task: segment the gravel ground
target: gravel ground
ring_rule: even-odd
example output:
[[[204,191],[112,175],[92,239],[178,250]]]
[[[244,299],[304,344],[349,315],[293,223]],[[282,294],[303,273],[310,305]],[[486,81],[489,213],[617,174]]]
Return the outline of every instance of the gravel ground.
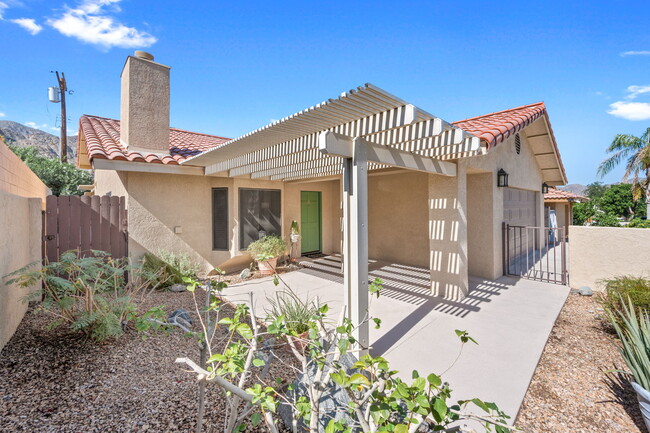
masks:
[[[570,432],[574,433],[591,432],[617,432],[637,433],[646,432],[637,403],[635,394],[630,385],[617,374],[607,373],[614,369],[627,369],[617,349],[615,336],[604,326],[603,313],[594,298],[571,294],[562,310],[550,336],[525,398],[516,423],[524,432]]]
[[[49,331],[45,328],[50,318],[44,314],[33,314],[31,307],[15,335],[0,353],[0,431],[15,432],[189,432],[194,430],[196,418],[197,386],[194,376],[173,361],[178,357],[188,357],[198,362],[199,353],[197,343],[177,329],[167,335],[163,333],[149,334],[145,340],[142,335],[130,330],[118,340],[109,342],[99,346],[82,342],[77,335],[71,335],[62,329]],[[140,308],[146,309],[158,305],[166,305],[168,312],[178,308],[195,311],[191,293],[151,293]],[[206,432],[213,428],[222,429],[221,416],[224,406],[222,395],[215,386],[208,386],[206,397]],[[285,371],[278,365],[271,369],[270,377],[286,377]],[[278,355],[288,360],[293,359],[287,351],[279,350]]]

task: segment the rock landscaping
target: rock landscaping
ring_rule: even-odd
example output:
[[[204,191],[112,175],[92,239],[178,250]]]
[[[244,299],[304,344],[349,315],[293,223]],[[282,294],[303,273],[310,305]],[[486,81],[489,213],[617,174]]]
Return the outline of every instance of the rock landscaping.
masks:
[[[524,432],[619,433],[646,433],[634,391],[629,383],[611,370],[626,370],[625,365],[616,346],[616,336],[608,326],[602,309],[593,297],[572,293],[563,308],[548,341],[527,393],[516,423]]]
[[[31,307],[17,332],[0,353],[0,431],[16,432],[189,432],[195,429],[198,386],[194,376],[174,361],[178,356],[199,359],[198,343],[176,327],[169,333],[153,333],[143,334],[130,329],[117,340],[109,340],[102,344],[85,343],[65,329],[47,330],[46,325],[52,319],[42,314],[34,314]],[[191,293],[156,292],[149,295],[140,307],[143,311],[157,305],[165,305],[168,313],[182,308],[181,317],[188,313],[195,320],[195,311]],[[206,394],[206,416],[203,431],[222,430],[220,415],[224,409],[223,393],[215,386],[208,386]],[[271,377],[288,377],[280,363],[272,365]],[[292,355],[283,348],[275,352],[284,359],[293,360]],[[246,431],[259,431],[251,426]]]

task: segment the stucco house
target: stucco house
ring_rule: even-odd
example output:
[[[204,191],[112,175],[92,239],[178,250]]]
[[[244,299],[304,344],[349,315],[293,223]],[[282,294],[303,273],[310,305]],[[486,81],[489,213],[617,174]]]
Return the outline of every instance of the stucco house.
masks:
[[[292,219],[302,226],[301,252],[341,253],[348,258],[349,279],[365,286],[367,258],[430,268],[432,294],[459,300],[468,293],[468,275],[494,280],[503,274],[502,224],[540,225],[544,220],[542,185],[566,185],[566,176],[544,102],[532,104],[449,123],[375,86],[368,84],[234,139],[191,132],[169,127],[170,68],[155,62],[149,54],[139,52],[127,58],[121,76],[121,120],[85,115],[80,118],[78,166],[95,170],[94,194],[127,196],[130,255],[137,257],[147,251],[170,250],[187,252],[207,267],[242,268],[250,260],[244,249],[262,233],[288,236]]]
[[[550,210],[554,211],[558,228],[563,228],[568,240],[569,234],[569,228],[573,223],[573,206],[574,204],[588,201],[589,198],[555,188],[549,187],[547,192],[544,194],[545,226],[549,226]]]

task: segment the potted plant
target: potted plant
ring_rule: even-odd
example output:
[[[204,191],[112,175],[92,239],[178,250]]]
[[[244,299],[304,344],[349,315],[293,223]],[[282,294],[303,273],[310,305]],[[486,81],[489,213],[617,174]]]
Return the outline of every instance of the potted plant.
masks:
[[[271,297],[266,297],[270,307],[266,310],[269,323],[273,322],[282,317],[290,334],[286,337],[292,341],[297,350],[303,352],[308,345],[309,323],[317,312],[318,308],[317,303],[312,299],[308,298],[303,300],[294,292],[288,288],[277,292]]]
[[[280,237],[273,235],[268,235],[250,244],[247,250],[257,263],[258,268],[263,275],[269,275],[273,274],[277,264],[277,258],[286,252],[288,246],[286,242]]]
[[[632,386],[636,393],[640,408],[646,427],[650,433],[650,317],[646,311],[637,312],[628,296],[627,304],[622,300],[620,309],[608,309],[607,312],[621,342],[620,351],[633,379]]]
[[[292,244],[298,243],[301,237],[298,222],[294,219],[291,224],[290,231],[290,239]]]

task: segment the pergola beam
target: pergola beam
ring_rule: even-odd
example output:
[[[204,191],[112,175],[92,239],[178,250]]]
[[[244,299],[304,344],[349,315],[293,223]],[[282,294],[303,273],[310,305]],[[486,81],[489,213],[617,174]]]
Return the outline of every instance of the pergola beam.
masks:
[[[366,161],[373,162],[406,169],[448,176],[456,176],[456,164],[427,157],[393,148],[388,146],[376,144],[361,138],[354,139],[328,131],[322,133],[319,137],[319,149],[323,154],[340,156],[344,158],[352,158],[354,154],[354,145],[355,139],[359,146],[363,146]]]

